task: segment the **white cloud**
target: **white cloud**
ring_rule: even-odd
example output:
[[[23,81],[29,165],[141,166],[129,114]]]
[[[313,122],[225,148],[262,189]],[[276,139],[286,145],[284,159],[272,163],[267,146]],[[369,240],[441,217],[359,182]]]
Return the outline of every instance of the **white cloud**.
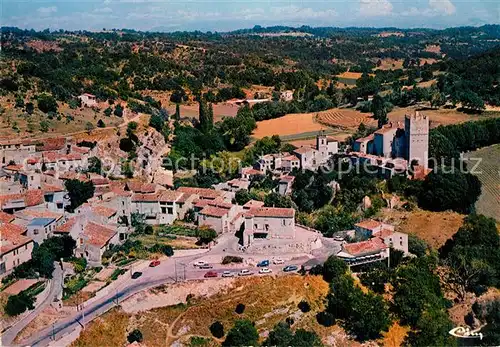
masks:
[[[42,16],[47,16],[51,14],[57,12],[57,8],[56,6],[53,6],[49,7],[41,7],[37,9],[37,12]]]
[[[456,9],[453,3],[449,0],[429,0],[429,7],[433,10],[442,14],[449,15],[453,15],[456,11]]]
[[[388,0],[360,0],[360,7],[359,12],[361,16],[371,17],[372,16],[384,16],[392,14],[393,7],[392,3]]]
[[[94,12],[97,13],[112,13],[113,11],[112,9],[108,7],[103,7],[105,8],[98,8],[94,9]]]

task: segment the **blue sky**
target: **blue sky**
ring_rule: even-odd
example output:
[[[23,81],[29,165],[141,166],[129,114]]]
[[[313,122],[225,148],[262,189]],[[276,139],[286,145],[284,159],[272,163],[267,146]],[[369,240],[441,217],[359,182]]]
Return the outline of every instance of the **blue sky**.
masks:
[[[222,31],[251,27],[256,24],[264,26],[274,25],[347,26],[372,26],[376,27],[393,26],[406,28],[417,27],[441,28],[466,25],[500,24],[500,0],[332,0],[310,1],[279,1],[269,0],[238,1],[223,0],[215,1],[123,0],[2,0],[0,16],[2,25],[37,29],[100,30],[104,28],[128,28],[142,30],[155,30],[168,31],[185,30]]]

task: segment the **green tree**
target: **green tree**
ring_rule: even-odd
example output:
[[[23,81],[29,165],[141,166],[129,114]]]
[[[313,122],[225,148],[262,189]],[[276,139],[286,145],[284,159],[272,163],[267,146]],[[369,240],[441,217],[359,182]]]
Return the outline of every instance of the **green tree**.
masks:
[[[5,306],[5,313],[10,316],[15,316],[25,312],[27,310],[34,309],[34,298],[28,294],[25,290],[16,295],[10,295]]]
[[[347,272],[348,267],[345,262],[336,256],[331,255],[326,261],[323,265],[323,277],[325,281],[330,282],[334,279],[339,277],[343,275]]]
[[[85,126],[85,130],[86,130],[89,135],[95,127],[91,122],[86,122]]]
[[[234,347],[243,346],[257,345],[258,340],[259,336],[257,330],[251,321],[247,320],[237,320],[234,325],[228,333],[225,340],[222,344],[222,346]]]
[[[44,132],[48,132],[50,125],[48,121],[44,120],[43,119],[40,123],[40,131]]]
[[[115,116],[120,117],[124,116],[123,115],[123,111],[124,112],[123,106],[120,105],[122,104],[117,104],[115,107],[114,112],[113,112]]]
[[[87,171],[92,173],[101,174],[102,170],[102,164],[101,160],[97,157],[93,156],[88,159],[88,167]]]
[[[221,338],[224,336],[224,328],[222,323],[218,321],[216,321],[210,325],[209,329],[213,336],[220,339]]]
[[[107,107],[104,111],[104,115],[107,117],[110,117],[113,113],[113,109],[111,107]]]
[[[409,234],[408,237],[408,248],[409,252],[419,257],[424,256],[426,255],[428,248],[429,250],[429,245],[423,240],[413,234]]]
[[[412,346],[457,346],[456,339],[451,336],[448,332],[454,327],[445,309],[437,309],[433,307],[424,312],[417,322],[415,329],[409,333],[405,341],[405,345]]]
[[[83,182],[79,180],[75,179],[70,179],[65,182],[65,187],[71,202],[67,209],[72,212],[78,207],[93,197],[95,190],[94,184],[90,181]]]
[[[101,128],[105,128],[106,126],[103,120],[101,119],[99,119],[97,123],[97,127]]]
[[[384,125],[388,123],[388,110],[385,99],[377,94],[373,98],[372,102],[372,106],[373,118],[377,120],[378,122],[378,127],[380,128]]]
[[[26,112],[31,115],[32,113],[33,115],[34,109],[34,104],[32,102],[28,102],[27,104],[26,102],[25,108]]]
[[[134,329],[132,332],[131,331],[127,337],[128,342],[131,343],[135,342],[139,342],[139,343],[143,341],[143,337],[142,332],[138,329]]]
[[[43,94],[38,95],[37,99],[38,107],[41,111],[45,113],[52,112],[57,112],[58,106],[56,100],[50,95],[45,93]]]

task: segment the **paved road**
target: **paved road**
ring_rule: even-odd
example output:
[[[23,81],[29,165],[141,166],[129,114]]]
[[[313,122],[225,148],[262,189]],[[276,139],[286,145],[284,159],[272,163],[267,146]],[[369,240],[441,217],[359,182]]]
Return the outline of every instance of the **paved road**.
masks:
[[[54,262],[55,267],[52,275],[53,277],[50,283],[50,287],[49,292],[45,300],[32,311],[22,319],[17,322],[1,335],[1,345],[6,346],[11,345],[13,341],[18,334],[23,329],[41,312],[57,298],[61,293],[63,288],[62,286],[63,272],[58,262]]]
[[[174,258],[170,258],[164,261],[158,266],[154,268],[147,268],[143,270],[143,275],[137,279],[126,281],[120,285],[113,291],[107,295],[93,302],[81,311],[59,322],[52,327],[48,327],[22,342],[21,345],[40,346],[46,346],[55,338],[56,340],[73,331],[78,325],[83,326],[87,323],[105,312],[118,303],[138,292],[164,284],[173,283],[180,279],[184,278],[188,280],[203,279],[206,271],[214,271],[221,273],[229,268],[218,265],[214,269],[206,270],[201,270],[193,266],[191,263],[207,254],[203,254]],[[230,270],[235,272],[244,269],[252,270],[256,275],[258,270],[254,267],[242,267],[237,269],[231,268]],[[272,265],[271,267],[275,274],[279,272],[283,266],[292,263],[289,262],[284,265]],[[299,261],[296,265],[301,265]],[[305,257],[302,262],[307,260]]]

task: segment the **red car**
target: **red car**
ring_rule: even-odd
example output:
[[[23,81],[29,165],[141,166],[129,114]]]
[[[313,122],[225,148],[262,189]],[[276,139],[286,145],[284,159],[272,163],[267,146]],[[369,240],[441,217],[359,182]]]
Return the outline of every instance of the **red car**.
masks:
[[[159,265],[160,265],[160,261],[159,260],[156,260],[152,261],[149,265],[149,267],[155,267]]]
[[[203,276],[206,278],[218,277],[218,276],[217,272],[213,271],[209,271]]]

